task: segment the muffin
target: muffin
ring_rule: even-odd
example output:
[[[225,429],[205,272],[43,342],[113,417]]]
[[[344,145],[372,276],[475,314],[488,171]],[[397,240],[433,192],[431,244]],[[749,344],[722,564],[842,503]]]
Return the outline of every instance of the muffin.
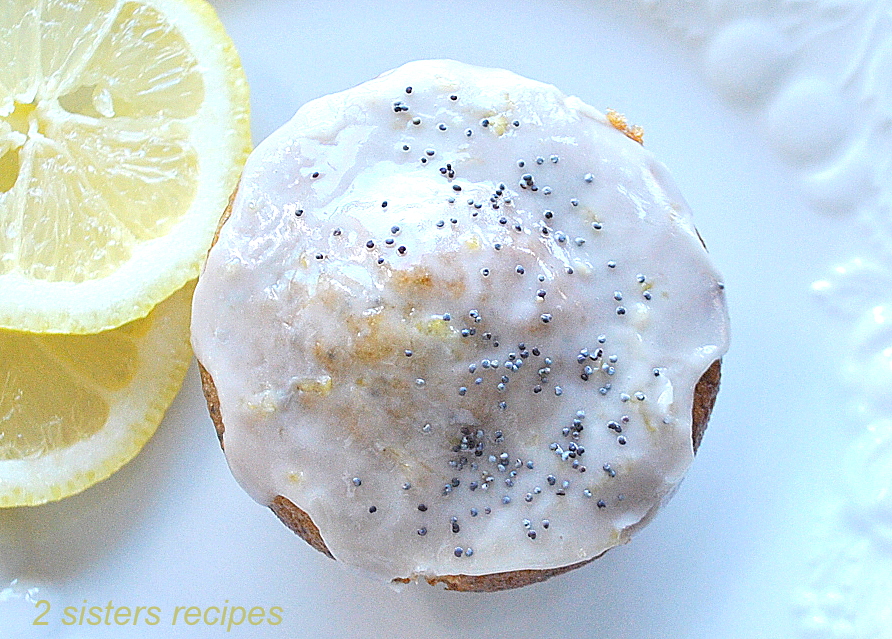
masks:
[[[609,117],[552,87],[505,71],[446,61],[418,61],[403,66],[352,89],[312,101],[253,151],[219,231],[194,295],[192,337],[210,412],[235,479],[318,551],[392,583],[422,579],[458,590],[496,590],[529,584],[583,565],[632,537],[674,493],[695,456],[718,391],[720,362],[729,342],[724,287],[692,222],[690,210],[665,169],[641,144],[641,132],[610,111]]]

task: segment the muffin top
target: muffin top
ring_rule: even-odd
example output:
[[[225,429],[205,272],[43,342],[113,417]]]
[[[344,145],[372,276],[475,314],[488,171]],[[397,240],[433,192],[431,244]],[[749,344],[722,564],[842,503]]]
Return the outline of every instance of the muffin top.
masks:
[[[211,251],[193,301],[193,346],[218,391],[227,459],[236,479],[263,505],[281,494],[311,516],[333,557],[389,579],[450,574],[479,575],[523,569],[549,569],[589,559],[628,539],[674,491],[693,459],[692,411],[696,381],[727,349],[729,327],[722,283],[695,230],[688,207],[662,164],[598,111],[550,86],[501,70],[474,67],[451,61],[416,61],[347,91],[312,101],[254,151],[246,166],[228,221]]]

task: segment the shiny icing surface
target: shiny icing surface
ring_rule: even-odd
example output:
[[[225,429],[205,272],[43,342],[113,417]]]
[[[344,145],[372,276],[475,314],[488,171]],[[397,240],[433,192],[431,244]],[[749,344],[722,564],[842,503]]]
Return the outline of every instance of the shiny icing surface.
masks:
[[[281,493],[310,515],[334,557],[389,579],[415,575],[478,574],[565,565],[592,557],[627,539],[673,494],[693,458],[690,413],[698,377],[727,349],[727,317],[721,280],[701,244],[687,206],[662,165],[597,111],[553,88],[506,72],[445,61],[410,63],[356,88],[312,101],[255,150],[245,169],[231,218],[223,228],[195,294],[192,344],[219,392],[227,459],[237,480],[264,505]]]

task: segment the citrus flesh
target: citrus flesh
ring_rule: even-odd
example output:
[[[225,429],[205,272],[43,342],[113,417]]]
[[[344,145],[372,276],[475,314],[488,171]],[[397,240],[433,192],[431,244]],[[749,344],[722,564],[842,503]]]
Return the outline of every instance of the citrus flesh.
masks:
[[[147,316],[106,332],[89,335],[44,335],[0,329],[0,507],[34,505],[63,498],[76,493],[105,478],[132,459],[153,434],[181,385],[191,358],[188,331],[193,281],[159,305]]]
[[[195,278],[250,146],[247,85],[236,51],[210,6],[202,0],[7,0],[0,9],[0,328],[41,333],[97,333],[145,316],[155,305]]]

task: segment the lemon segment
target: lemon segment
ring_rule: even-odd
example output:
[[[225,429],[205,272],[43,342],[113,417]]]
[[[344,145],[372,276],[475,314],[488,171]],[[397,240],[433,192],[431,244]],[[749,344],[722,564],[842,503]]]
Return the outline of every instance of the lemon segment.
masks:
[[[39,45],[39,15],[37,3],[14,0],[13,2],[5,1],[0,9],[0,116],[8,116],[13,110],[15,96],[25,96],[25,102],[29,102],[35,96],[40,66]]]
[[[0,330],[0,507],[34,505],[70,496],[105,478],[132,459],[153,434],[181,385],[191,358],[188,332],[193,281],[159,305],[146,317],[111,330],[91,335],[46,335]]]
[[[107,37],[103,39],[94,56],[96,64],[88,66],[77,84],[95,88],[98,95],[108,95],[113,106],[108,112],[125,117],[151,117],[163,113],[166,117],[183,119],[197,114],[205,98],[205,84],[195,55],[182,35],[158,9],[141,3],[128,2],[121,7]],[[64,85],[67,91],[74,86]]]
[[[145,316],[153,307],[196,276],[250,148],[247,83],[236,52],[212,8],[202,0],[7,0],[0,12],[0,328],[40,333],[97,333]]]

